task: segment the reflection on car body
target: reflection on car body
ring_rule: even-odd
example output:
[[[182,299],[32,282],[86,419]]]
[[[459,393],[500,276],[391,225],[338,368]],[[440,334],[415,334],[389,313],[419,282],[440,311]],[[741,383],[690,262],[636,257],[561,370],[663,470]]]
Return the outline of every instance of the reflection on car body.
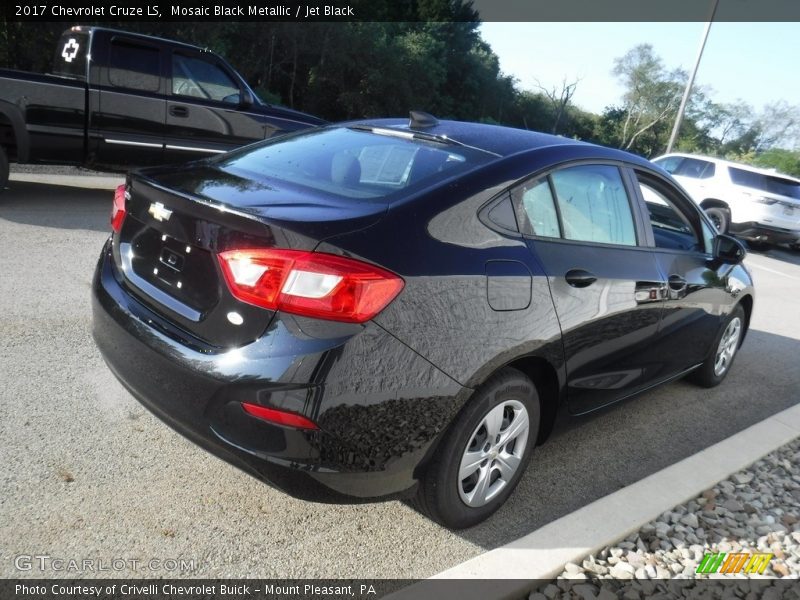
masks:
[[[582,414],[688,374],[704,386],[716,385],[725,378],[748,327],[754,291],[739,242],[719,233],[674,181],[651,163],[627,153],[533,132],[412,115],[412,120],[357,121],[295,134],[180,167],[147,169],[132,174],[116,196],[112,235],[102,251],[94,281],[94,336],[110,368],[144,405],[191,440],[253,475],[299,497],[319,501],[350,502],[415,495],[421,510],[450,527],[466,527],[490,516],[511,494],[538,443],[545,442],[559,409]],[[156,201],[172,212],[170,220],[155,221],[147,210]],[[178,256],[168,273],[162,273],[160,258]]]

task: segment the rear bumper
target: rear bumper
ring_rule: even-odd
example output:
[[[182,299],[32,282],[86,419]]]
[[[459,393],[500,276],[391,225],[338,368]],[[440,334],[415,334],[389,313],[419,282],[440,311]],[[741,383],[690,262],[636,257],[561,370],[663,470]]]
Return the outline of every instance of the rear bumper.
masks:
[[[470,393],[375,324],[343,325],[277,315],[265,333],[255,342],[234,350],[215,352],[195,347],[161,317],[129,294],[120,283],[107,244],[100,257],[93,283],[93,336],[108,366],[135,398],[168,425],[206,450],[262,480],[298,498],[324,502],[356,502],[404,495],[415,486],[418,467]],[[242,400],[301,413],[319,425],[320,431],[302,431],[268,423],[245,414],[241,407]]]
[[[730,224],[729,229],[731,233],[745,239],[778,244],[783,243],[791,243],[800,240],[800,231],[767,226],[756,222],[746,222],[744,223],[734,223]]]

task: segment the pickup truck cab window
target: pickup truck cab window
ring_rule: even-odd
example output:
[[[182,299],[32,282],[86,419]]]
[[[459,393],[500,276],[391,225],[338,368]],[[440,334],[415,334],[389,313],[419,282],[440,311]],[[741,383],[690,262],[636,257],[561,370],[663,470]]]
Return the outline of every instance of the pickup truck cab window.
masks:
[[[64,77],[68,77],[78,79],[85,79],[87,67],[86,60],[86,56],[89,43],[89,37],[86,33],[67,31],[60,38],[55,50],[53,65],[53,74]]]
[[[241,93],[239,87],[225,71],[217,65],[197,57],[189,56],[178,53],[172,53],[172,94],[220,102],[239,104]]]
[[[158,92],[160,85],[159,52],[158,48],[140,44],[125,39],[112,39],[110,46],[110,56],[108,76],[111,84],[116,87],[153,92]]]

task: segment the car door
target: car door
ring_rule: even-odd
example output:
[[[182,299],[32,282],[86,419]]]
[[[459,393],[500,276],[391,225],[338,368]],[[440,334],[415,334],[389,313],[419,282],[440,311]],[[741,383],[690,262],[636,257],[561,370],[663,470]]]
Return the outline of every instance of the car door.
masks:
[[[561,329],[566,362],[569,410],[574,414],[588,412],[643,389],[656,380],[661,369],[658,357],[651,351],[651,344],[658,331],[661,314],[663,281],[652,250],[645,242],[642,224],[630,183],[615,163],[596,164],[584,163],[564,167],[527,181],[513,190],[512,197],[529,247],[547,275]]]
[[[653,347],[664,359],[665,376],[676,375],[702,362],[711,350],[710,346],[731,303],[726,281],[726,271],[732,267],[713,258],[713,245],[715,231],[692,201],[667,179],[645,170],[633,169],[631,174],[645,210],[645,232],[647,243],[653,247],[655,259],[662,277],[666,283],[663,316]]]
[[[90,133],[94,162],[105,165],[132,165],[136,166],[161,163],[163,152],[166,102],[162,71],[162,48],[156,43],[123,34],[109,33],[108,44],[103,44],[99,39],[93,42],[93,48],[105,48],[94,59],[104,66],[99,69],[97,93],[90,98]]]
[[[53,65],[53,73],[62,79],[41,77],[42,83],[37,82],[38,76],[29,77],[30,81],[8,81],[3,84],[9,87],[3,91],[6,98],[11,96],[19,98],[19,105],[25,109],[24,119],[29,136],[29,155],[45,162],[81,163],[85,156],[84,144],[86,120],[86,81],[89,38],[87,33],[67,30],[57,42]]]
[[[243,109],[242,102],[244,91],[234,74],[211,54],[181,49],[172,51],[170,63],[171,75],[171,87],[167,107],[166,155],[169,162],[190,160],[226,151],[265,138],[265,128],[260,116]]]

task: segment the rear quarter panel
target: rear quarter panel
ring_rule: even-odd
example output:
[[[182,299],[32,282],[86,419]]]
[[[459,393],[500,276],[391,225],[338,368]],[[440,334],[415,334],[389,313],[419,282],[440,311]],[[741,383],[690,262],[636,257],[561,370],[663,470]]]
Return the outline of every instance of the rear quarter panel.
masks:
[[[477,387],[500,367],[522,356],[541,356],[554,367],[563,382],[563,350],[560,331],[546,277],[541,267],[522,239],[496,232],[481,222],[477,214],[484,205],[538,165],[536,155],[528,155],[500,161],[428,192],[394,205],[380,222],[362,231],[328,240],[317,247],[318,251],[351,254],[394,271],[403,277],[406,286],[399,295],[374,321],[468,389]],[[517,310],[494,310],[489,304],[487,292],[487,264],[493,261],[511,261],[524,264],[530,273],[530,304]]]

